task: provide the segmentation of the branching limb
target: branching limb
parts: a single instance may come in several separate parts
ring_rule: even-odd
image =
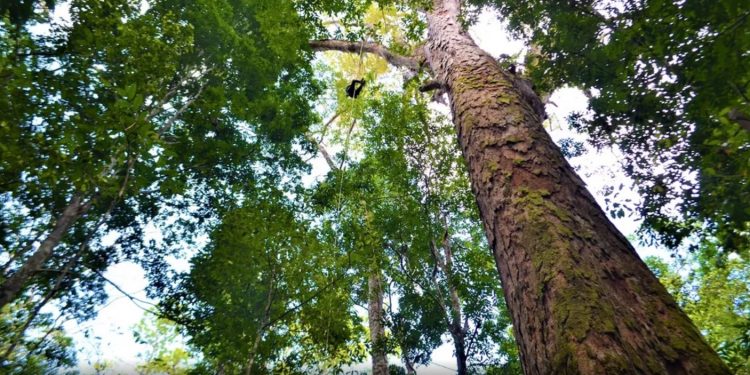
[[[733,121],[734,121],[747,131],[750,132],[750,117],[738,109],[734,107],[728,114],[728,118]]]
[[[360,51],[377,55],[383,58],[392,65],[399,67],[404,67],[410,70],[415,71],[419,70],[420,64],[417,58],[400,55],[390,51],[386,48],[376,43],[368,42],[355,42],[340,40],[326,39],[328,40],[313,40],[308,43],[313,51],[336,51],[354,53],[360,53]]]
[[[427,92],[435,90],[444,90],[445,86],[443,82],[436,80],[431,80],[422,85],[419,89],[420,92]]]

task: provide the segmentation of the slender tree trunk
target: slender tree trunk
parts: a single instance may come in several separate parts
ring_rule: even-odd
[[[371,341],[372,343],[371,355],[372,359],[372,375],[388,375],[388,369],[387,354],[384,345],[385,333],[383,323],[383,298],[382,277],[379,270],[371,271],[368,280],[368,317]]]
[[[454,330],[451,330],[451,334],[454,344],[455,356],[457,364],[457,368],[456,373],[459,375],[464,375],[468,374],[467,361],[466,348],[465,335],[462,331],[454,334]]]
[[[269,287],[267,295],[266,302],[261,320],[259,325],[258,330],[249,354],[244,373],[246,375],[251,375],[257,354],[257,352],[263,337],[270,324],[272,302],[273,304],[275,269],[269,279]]]
[[[450,241],[450,237],[446,227],[446,231],[442,243],[444,260],[438,257],[438,262],[442,272],[446,276],[450,299],[450,307],[451,317],[449,331],[452,337],[454,344],[455,356],[457,364],[457,375],[468,375],[466,345],[465,341],[467,329],[462,323],[463,319],[461,304],[457,289],[453,282],[454,277],[453,272],[452,249]]]
[[[84,203],[81,195],[76,194],[58,219],[52,231],[42,242],[35,252],[26,261],[18,270],[0,285],[0,308],[15,300],[19,292],[27,285],[28,281],[35,273],[41,269],[44,264],[52,255],[53,250],[59,243],[66,232],[88,209],[90,204]]]
[[[425,54],[432,70],[447,88],[460,146],[468,166],[473,191],[502,282],[526,374],[729,374],[728,370],[691,322],[641,260],[631,245],[610,222],[541,125],[541,120],[528,99],[520,95],[510,74],[502,71],[493,58],[478,48],[458,22],[459,0],[437,0],[428,18],[428,39]]]
[[[416,375],[416,371],[414,363],[405,355],[403,356],[403,360],[406,370],[406,374],[409,375]]]

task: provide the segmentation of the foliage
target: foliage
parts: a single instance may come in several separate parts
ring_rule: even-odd
[[[156,318],[150,315],[138,323],[133,329],[133,335],[137,343],[148,347],[146,351],[141,353],[140,356],[145,361],[137,366],[137,371],[142,375],[156,374],[179,375],[188,374],[191,368],[190,361],[190,354],[184,347],[179,345],[179,328],[174,322],[161,318]]]
[[[76,0],[57,5],[70,13],[70,20],[51,18],[46,10],[27,1],[10,8],[10,18],[0,18],[0,126],[0,252],[3,260],[2,281],[14,274],[31,256],[36,243],[47,236],[57,218],[74,196],[81,197],[89,208],[78,216],[44,265],[46,271],[25,282],[25,291],[35,306],[53,302],[62,314],[79,320],[93,317],[93,306],[106,299],[100,274],[111,264],[128,258],[141,263],[153,275],[155,291],[165,284],[166,254],[177,254],[174,247],[197,236],[196,229],[234,204],[239,192],[254,181],[279,178],[279,169],[294,175],[303,167],[292,145],[300,142],[308,124],[316,119],[308,103],[318,92],[303,46],[308,39],[292,2],[200,1],[152,1],[143,9],[139,0],[98,1]],[[164,227],[165,243],[146,243],[145,229],[151,224]],[[103,238],[116,233],[114,243]]]
[[[322,242],[308,222],[295,218],[292,206],[282,198],[266,195],[263,201],[246,201],[242,207],[229,212],[213,233],[210,245],[192,260],[193,266],[176,295],[165,301],[166,307],[184,327],[192,345],[200,349],[207,360],[227,373],[235,373],[245,369],[249,360],[253,363],[253,371],[263,373],[282,368],[293,371],[320,365],[336,368],[359,360],[363,357],[357,338],[363,334],[357,317],[348,311],[349,298],[339,291],[341,280],[347,276],[338,268],[336,249]]]
[[[4,374],[47,374],[62,368],[72,366],[76,358],[72,341],[58,325],[51,315],[47,313],[39,315],[31,324],[34,334],[24,335],[18,335],[22,330],[22,326],[28,324],[34,306],[33,302],[27,299],[22,299],[4,307],[0,313],[0,337],[4,337],[0,345],[0,367]]]
[[[413,365],[428,365],[432,351],[441,344],[441,337],[448,335],[454,310],[447,295],[454,289],[460,296],[461,325],[465,319],[470,328],[465,332],[470,363],[479,369],[501,361],[500,349],[507,343],[513,344],[501,291],[497,286],[494,264],[486,248],[458,150],[451,137],[453,129],[445,117],[431,115],[423,96],[416,93],[416,87],[408,87],[403,94],[372,87],[367,100],[363,102],[356,135],[349,139],[351,147],[363,151],[355,161],[344,152],[336,159],[347,169],[331,170],[326,179],[319,184],[311,198],[325,215],[327,211],[342,235],[341,245],[346,248],[360,282],[353,290],[354,298],[361,304],[367,304],[364,282],[374,264],[384,271],[389,285],[387,301],[399,301],[386,306],[390,342],[387,347]],[[446,257],[435,247],[446,239],[447,235],[454,251],[452,270],[448,273],[438,265],[438,258]],[[513,356],[503,350],[502,355]]]
[[[623,151],[625,172],[634,180],[643,200],[638,210],[644,219],[644,229],[669,246],[675,247],[693,233],[720,239],[723,248],[730,252],[748,248],[750,213],[745,203],[750,199],[750,163],[750,128],[737,118],[747,117],[750,104],[750,69],[746,63],[750,46],[750,12],[743,0],[723,0],[714,2],[651,0],[618,3],[594,0],[570,2],[545,2],[474,0],[474,4],[495,6],[516,35],[528,39],[533,47],[527,57],[527,71],[542,90],[548,91],[566,84],[578,86],[590,95],[589,112],[572,117],[571,124],[577,129],[589,133],[595,146],[616,145]]]
[[[748,341],[748,327],[750,327],[750,286],[747,282],[750,278],[750,264],[745,259],[733,257],[725,260],[720,264],[715,263],[716,244],[704,244],[704,252],[690,256],[681,262],[670,264],[656,257],[646,258],[646,262],[701,331],[708,342],[737,374],[750,374],[750,341]]]

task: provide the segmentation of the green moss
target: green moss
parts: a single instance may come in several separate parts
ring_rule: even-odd
[[[575,374],[579,373],[577,361],[572,349],[569,345],[565,344],[559,346],[557,351],[553,359],[553,368],[556,374]]]
[[[600,333],[616,333],[615,314],[611,306],[602,303],[597,284],[597,279],[591,270],[578,265],[575,260],[576,250],[571,248],[571,239],[575,236],[570,226],[573,222],[568,214],[551,199],[552,193],[545,189],[519,189],[513,201],[514,207],[522,207],[524,213],[523,224],[526,227],[522,247],[528,251],[532,264],[539,276],[538,296],[543,299],[547,283],[560,274],[569,282],[569,287],[555,289],[555,304],[552,309],[559,337],[567,337],[580,343],[593,330]],[[568,360],[563,352],[561,359]]]
[[[494,160],[490,160],[487,164],[487,169],[494,173],[495,172],[499,169],[499,167],[498,163]]]
[[[513,135],[511,135],[505,138],[505,140],[506,143],[518,143],[522,141],[522,139],[517,136]]]

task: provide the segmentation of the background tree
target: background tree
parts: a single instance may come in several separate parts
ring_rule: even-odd
[[[165,270],[164,255],[175,250],[171,247],[159,248],[144,242],[144,227],[159,222],[172,242],[189,241],[191,232],[235,201],[237,188],[251,180],[276,175],[258,167],[271,164],[292,171],[299,158],[291,152],[291,138],[300,137],[313,117],[307,100],[317,92],[301,47],[307,38],[296,33],[306,30],[291,4],[231,2],[151,2],[144,12],[139,1],[111,2],[79,1],[69,2],[70,23],[50,19],[47,10],[32,4],[33,18],[10,7],[0,26],[0,74],[5,82],[0,89],[0,161],[0,246],[3,256],[0,306],[21,299],[36,312],[53,300],[66,317],[90,319],[94,305],[104,300],[102,272],[112,263],[131,258],[157,274]],[[113,232],[119,235],[113,245],[102,239]],[[31,26],[46,27],[47,32],[37,33]],[[15,325],[23,330],[30,325],[23,323]],[[253,36],[262,33],[269,39]]]
[[[339,293],[337,284],[345,274],[338,266],[335,249],[320,241],[315,231],[307,227],[306,223],[295,218],[294,209],[279,196],[267,194],[263,202],[246,201],[242,207],[228,213],[212,235],[211,244],[193,259],[190,273],[184,277],[183,285],[165,302],[165,307],[184,327],[192,345],[201,350],[206,361],[217,371],[227,373],[262,374],[280,370],[298,372],[321,365],[337,368],[362,358],[357,343],[362,331],[357,325],[360,320],[349,311],[349,295]]]
[[[748,330],[750,322],[748,311],[750,288],[748,281],[750,274],[750,268],[745,258],[720,256],[723,262],[716,264],[718,243],[704,243],[702,251],[670,263],[654,257],[645,258],[647,263],[699,328],[710,345],[716,349],[735,374],[745,374],[750,372]]]

